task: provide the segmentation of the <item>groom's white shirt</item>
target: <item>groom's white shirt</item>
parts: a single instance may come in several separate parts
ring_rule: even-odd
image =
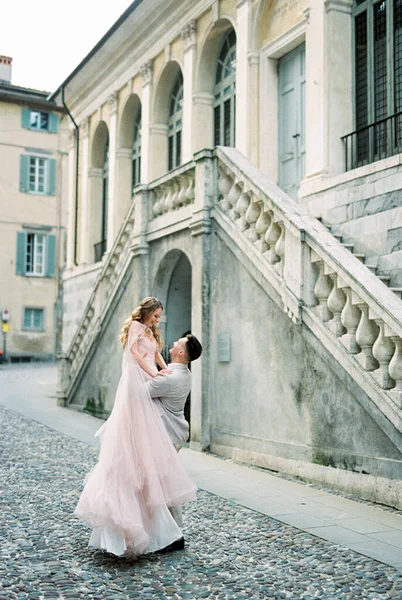
[[[186,400],[191,389],[191,373],[186,364],[178,363],[169,363],[168,368],[172,370],[171,374],[159,377],[155,377],[147,382],[147,386],[150,394],[157,404],[162,418],[170,438],[175,445],[180,445],[187,441],[189,434],[189,426],[184,417],[184,408]]]

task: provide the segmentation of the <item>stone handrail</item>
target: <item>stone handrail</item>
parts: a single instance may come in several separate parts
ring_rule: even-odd
[[[280,301],[284,310],[295,323],[307,322],[324,344],[332,348],[334,344],[352,376],[358,376],[365,382],[362,386],[385,416],[401,431],[402,425],[402,301],[363,264],[335,239],[321,223],[306,213],[303,208],[289,198],[236,149],[220,147],[216,149],[219,193],[215,207],[216,216],[222,215],[231,221],[235,228],[252,243],[253,250],[262,262],[264,272],[280,293]]]
[[[195,194],[195,162],[190,162],[181,166],[174,171],[152,182],[148,187],[151,199],[151,209],[150,220],[154,218],[175,210],[194,202]]]

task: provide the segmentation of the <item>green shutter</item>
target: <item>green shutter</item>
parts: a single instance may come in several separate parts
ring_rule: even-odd
[[[29,192],[29,155],[20,155],[20,192]]]
[[[53,113],[49,114],[49,132],[54,133],[58,133],[59,117],[57,114]]]
[[[56,195],[56,177],[57,161],[54,159],[48,159],[48,177],[47,192],[46,190],[47,195],[52,195],[52,196]]]
[[[17,241],[16,264],[16,275],[25,275],[26,271],[26,256],[27,234],[24,232],[17,232]]]
[[[46,238],[46,245],[47,249],[46,254],[46,277],[55,277],[56,271],[56,235],[47,235]]]
[[[23,108],[22,111],[22,127],[25,128],[30,129],[30,120],[31,110],[27,108]]]

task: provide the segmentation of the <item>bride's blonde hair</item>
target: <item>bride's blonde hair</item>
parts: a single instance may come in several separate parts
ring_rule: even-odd
[[[143,324],[144,319],[159,308],[163,310],[163,306],[161,302],[154,297],[146,297],[139,303],[138,307],[134,310],[129,318],[125,321],[119,337],[124,349],[126,346],[130,327],[133,321],[138,321]],[[159,349],[162,349],[163,345],[160,332],[156,326],[152,326],[151,328]]]

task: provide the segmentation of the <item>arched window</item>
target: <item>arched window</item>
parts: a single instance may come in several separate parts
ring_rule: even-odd
[[[226,33],[217,61],[215,74],[214,97],[214,145],[235,146],[235,122],[236,100],[236,35],[233,28]]]
[[[139,184],[141,180],[141,128],[142,124],[141,113],[141,108],[139,108],[136,119],[134,125],[133,140],[132,163],[132,188]]]
[[[181,146],[182,124],[183,85],[183,80],[182,73],[179,72],[171,92],[169,104],[168,135],[168,169],[169,171],[177,167],[181,164]]]
[[[352,166],[356,167],[402,151],[402,117],[401,113],[402,109],[402,0],[354,0],[354,74],[355,116],[356,141],[353,150]]]
[[[104,158],[102,172],[102,227],[101,231],[102,233],[101,242],[102,246],[101,251],[101,258],[106,251],[107,243],[108,214],[108,194],[109,172],[109,140],[107,140],[105,145]]]

